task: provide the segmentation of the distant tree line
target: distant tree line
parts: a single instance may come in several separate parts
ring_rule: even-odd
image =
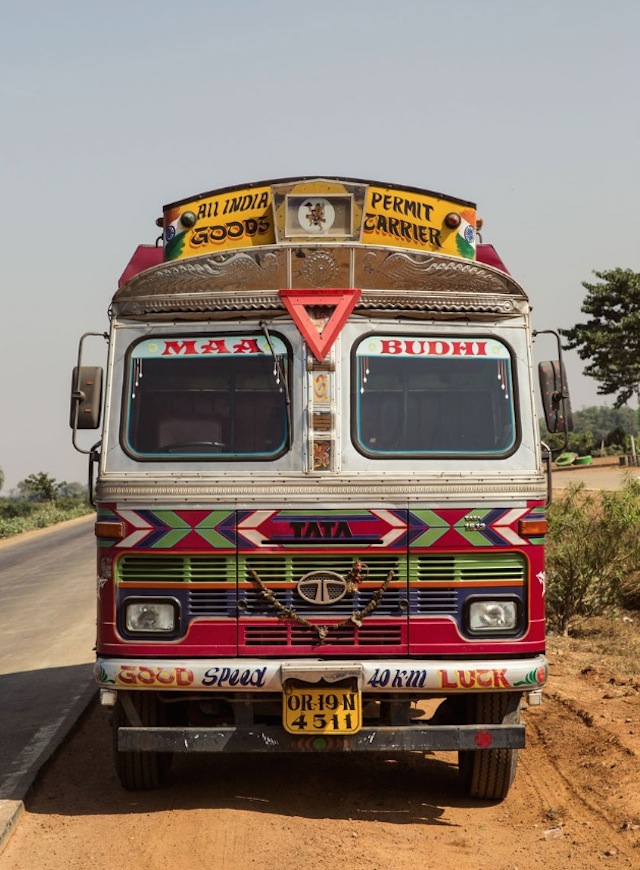
[[[574,431],[568,434],[568,449],[581,455],[614,455],[628,451],[631,436],[637,439],[640,431],[638,413],[627,407],[592,406],[574,412]],[[550,435],[542,420],[540,428],[542,440],[554,449],[560,449],[564,442],[564,435]]]
[[[29,530],[49,526],[90,512],[91,508],[88,501],[87,487],[79,483],[59,482],[45,472],[36,472],[18,483],[16,491],[12,490],[8,497],[0,499],[0,538],[7,537]],[[5,476],[0,468],[0,489],[4,486]]]
[[[57,503],[63,500],[87,500],[87,486],[77,482],[69,483],[65,481],[59,482],[45,472],[38,472],[32,474],[17,484],[17,494],[13,489],[6,500],[11,501],[22,500],[43,503]],[[4,487],[5,477],[4,471],[0,467],[0,491]]]

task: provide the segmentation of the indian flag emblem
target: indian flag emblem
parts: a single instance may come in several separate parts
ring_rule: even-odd
[[[185,242],[186,233],[180,221],[180,213],[178,209],[173,209],[165,213],[164,234],[164,257],[165,261],[172,260],[180,256]]]
[[[475,259],[476,245],[476,225],[475,212],[468,210],[464,210],[460,212],[461,221],[456,238],[456,244],[458,252],[462,257],[469,259]]]

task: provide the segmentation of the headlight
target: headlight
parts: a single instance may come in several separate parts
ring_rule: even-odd
[[[174,634],[177,629],[177,603],[173,601],[142,600],[125,602],[125,628],[127,633],[151,635],[162,634]]]
[[[514,632],[518,626],[518,602],[514,599],[481,599],[468,602],[467,619],[468,630],[472,633],[485,633],[490,634]]]

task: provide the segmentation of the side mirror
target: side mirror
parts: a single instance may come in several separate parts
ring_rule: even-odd
[[[102,398],[102,382],[103,370],[99,367],[80,366],[73,369],[70,411],[70,426],[73,430],[80,429],[97,429],[100,425]]]
[[[573,417],[564,364],[555,360],[540,362],[539,367],[539,376],[541,395],[547,426],[550,433],[574,431]]]

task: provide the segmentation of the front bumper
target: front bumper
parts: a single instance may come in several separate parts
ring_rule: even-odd
[[[516,707],[518,693],[539,693],[547,677],[547,660],[542,654],[532,659],[468,661],[464,662],[449,660],[327,661],[316,659],[289,661],[267,660],[144,660],[130,661],[99,658],[94,671],[105,701],[114,703],[119,690],[146,690],[182,692],[186,697],[231,696],[240,715],[234,727],[199,727],[143,725],[138,719],[126,691],[121,699],[129,717],[129,725],[118,727],[118,749],[122,751],[183,753],[312,752],[469,751],[525,747],[525,730],[522,724],[455,724],[421,719],[388,725],[364,725],[354,734],[291,734],[278,725],[255,723],[251,712],[252,698],[281,693],[287,680],[329,684],[347,680],[355,681],[364,701],[373,698],[383,699],[386,692],[392,703],[405,703],[414,698],[444,697],[483,692],[508,692],[515,696]]]
[[[180,660],[163,658],[143,659],[98,658],[94,667],[94,677],[101,688],[198,692],[269,693],[282,692],[284,680],[294,678],[313,683],[321,681],[332,683],[349,677],[356,678],[362,694],[405,693],[412,695],[447,695],[460,692],[501,691],[535,691],[542,688],[547,678],[549,664],[543,654],[531,658],[471,660],[387,660],[343,661],[315,659],[282,660],[278,659],[192,659]]]

